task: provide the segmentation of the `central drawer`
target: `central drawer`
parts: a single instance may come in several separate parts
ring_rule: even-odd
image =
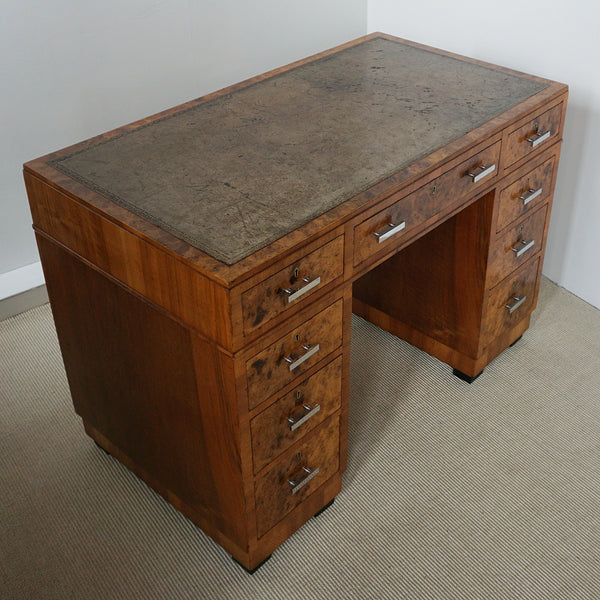
[[[250,410],[275,393],[330,354],[342,344],[342,330],[343,300],[340,299],[310,319],[286,334],[263,350],[246,361],[246,371],[248,394],[248,405]]]
[[[293,447],[272,464],[264,474],[255,481],[256,516],[258,537],[261,537],[291,511],[339,470],[339,433],[340,421],[338,415],[331,417],[316,429],[304,437],[302,443]]]
[[[455,167],[356,226],[354,230],[354,262],[355,266],[384,250],[398,247],[415,234],[439,213],[461,204],[480,189],[497,178],[501,143],[498,142],[473,155]]]

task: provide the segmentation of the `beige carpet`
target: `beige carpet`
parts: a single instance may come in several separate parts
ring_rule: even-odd
[[[450,368],[358,318],[354,320],[349,459],[343,490],[332,508],[311,521],[286,542],[254,576],[248,575],[219,547],[111,457],[104,454],[86,436],[72,409],[48,305],[0,322],[0,599],[311,599],[600,599],[600,312],[545,279],[531,328],[520,342],[497,358],[471,386],[453,377]]]

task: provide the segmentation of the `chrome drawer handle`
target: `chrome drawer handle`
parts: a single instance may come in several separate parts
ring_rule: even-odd
[[[304,355],[298,358],[296,355],[292,354],[288,356],[283,357],[285,361],[289,363],[289,370],[292,371],[302,364],[305,361],[314,355],[320,348],[319,344],[312,346],[312,348],[310,344],[306,344],[301,347],[306,351]]]
[[[506,304],[506,308],[508,309],[509,313],[509,314],[513,314],[526,300],[527,298],[528,297],[524,296],[520,298],[515,296],[513,299],[515,301],[512,305],[510,304]]]
[[[290,431],[294,431],[316,414],[320,411],[320,405],[317,404],[316,406],[312,407],[309,405],[302,405],[303,412],[299,415],[292,415],[286,418],[289,424]]]
[[[523,201],[524,206],[542,194],[543,188],[536,189],[538,190],[530,189],[519,197],[519,199]]]
[[[312,480],[319,472],[319,468],[314,469],[304,466],[299,472],[292,476],[293,478],[288,480],[288,482],[291,487],[291,493],[294,494],[296,493]]]
[[[535,245],[535,240],[527,241],[524,240],[512,248],[512,251],[515,252],[517,259],[521,256]]]
[[[495,171],[496,166],[497,165],[493,164],[488,167],[484,165],[477,167],[477,169],[472,172],[467,172],[468,176],[472,178],[473,184],[478,182]]]
[[[378,239],[378,243],[381,243],[388,239],[394,235],[405,229],[406,225],[406,221],[402,221],[400,224],[389,223],[382,228],[374,232],[373,235]]]
[[[526,141],[530,143],[532,148],[534,148],[548,139],[552,135],[552,131],[550,129],[544,133],[537,132],[530,137]]]
[[[293,302],[304,294],[317,286],[321,283],[320,277],[311,280],[308,276],[301,279],[306,285],[298,289],[288,288],[281,289],[280,293],[287,295],[287,299],[288,303]]]

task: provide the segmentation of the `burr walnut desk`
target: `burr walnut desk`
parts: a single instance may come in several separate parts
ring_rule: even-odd
[[[329,504],[339,491],[346,462],[351,314],[352,310],[451,365],[460,376],[470,380],[525,331],[536,303],[567,99],[567,86],[376,33],[25,164],[25,178],[39,249],[74,404],[88,434],[251,570],[306,521]]]

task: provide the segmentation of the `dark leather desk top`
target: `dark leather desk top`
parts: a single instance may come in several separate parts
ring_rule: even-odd
[[[226,264],[234,263],[502,113],[548,86],[540,81],[383,38],[374,38],[125,132],[53,161],[51,165],[124,207]]]

